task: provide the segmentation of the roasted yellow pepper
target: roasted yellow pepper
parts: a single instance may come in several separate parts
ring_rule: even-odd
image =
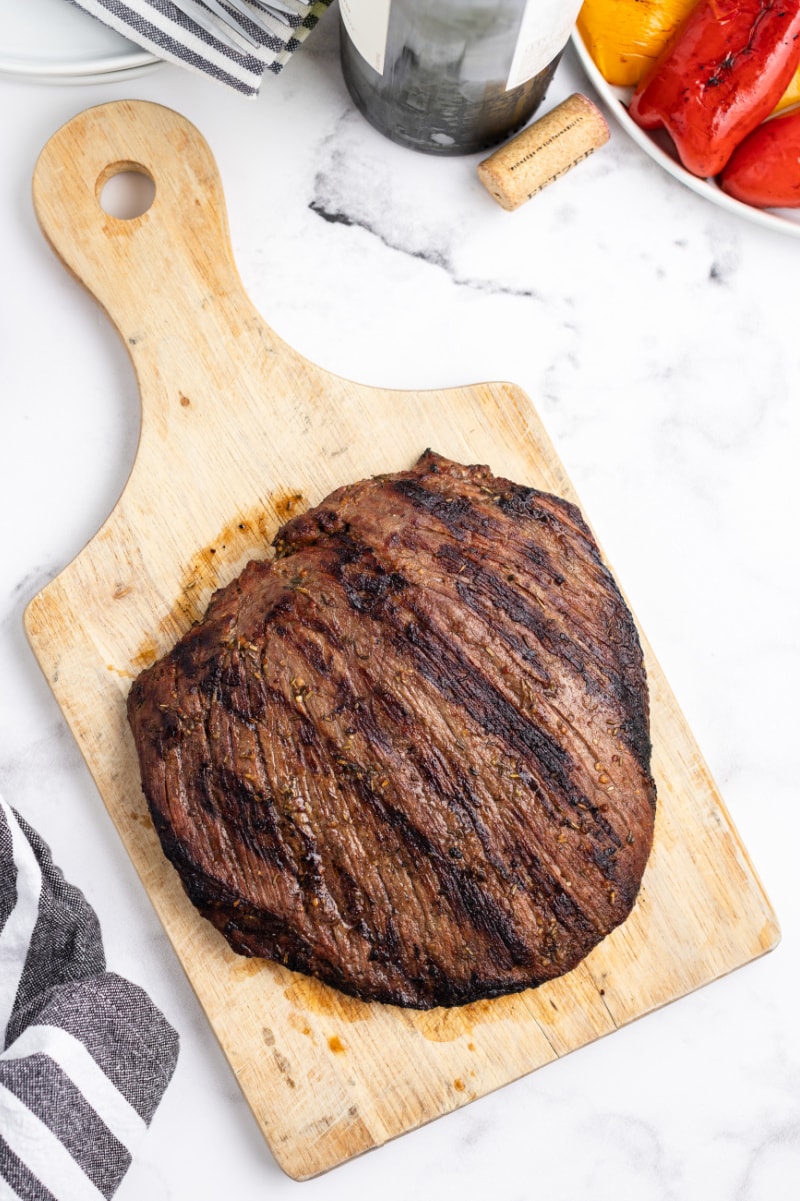
[[[665,44],[695,5],[696,0],[585,0],[578,18],[577,28],[589,54],[608,83],[619,86],[636,86],[646,70],[658,56]]]
[[[800,100],[800,69],[799,67],[789,86],[776,107],[776,113],[791,105],[797,104]]]

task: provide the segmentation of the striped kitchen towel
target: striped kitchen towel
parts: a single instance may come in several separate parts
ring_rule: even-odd
[[[0,798],[0,1047],[0,1200],[22,1201],[98,1201],[113,1196],[126,1171],[176,1066],[178,1036],[142,989],[107,970],[97,916],[80,891],[66,881],[39,835]]]
[[[333,0],[236,0],[235,4],[230,0],[146,0],[70,0],[85,10],[158,57],[206,74],[239,92],[252,96],[258,92],[266,73],[278,74],[316,25]],[[214,8],[234,10],[245,29],[245,34],[234,33],[215,15]]]

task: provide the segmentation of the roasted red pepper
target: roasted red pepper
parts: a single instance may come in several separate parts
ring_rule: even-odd
[[[722,170],[737,145],[772,111],[786,89],[800,61],[800,0],[701,0],[637,88],[630,103],[630,115],[644,129],[666,128],[686,169],[701,177],[715,176]]]
[[[733,197],[755,207],[800,207],[800,107],[768,121],[758,127],[736,148],[720,178],[720,185],[724,191]]]

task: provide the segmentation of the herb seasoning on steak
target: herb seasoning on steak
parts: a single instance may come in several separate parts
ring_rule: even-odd
[[[128,704],[145,792],[158,835],[191,900],[240,954],[267,957],[361,998],[419,1008],[456,1005],[526,989],[569,971],[631,912],[652,842],[656,792],[650,772],[649,706],[642,654],[633,620],[577,508],[559,498],[494,477],[486,467],[461,466],[427,451],[413,469],[345,486],[278,531],[274,561],[250,562],[239,578],[215,594],[204,619],[133,683]]]

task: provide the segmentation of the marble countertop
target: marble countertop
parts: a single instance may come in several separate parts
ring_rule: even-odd
[[[384,1201],[439,1197],[617,1201],[777,1201],[800,1196],[800,1053],[796,1021],[800,908],[792,817],[797,803],[799,551],[796,461],[800,447],[800,339],[797,322],[798,241],[719,210],[663,173],[615,125],[604,149],[514,214],[501,212],[475,179],[476,159],[431,159],[388,144],[356,113],[340,78],[335,19],[327,19],[287,69],[250,102],[177,68],[163,67],[130,82],[56,87],[0,81],[2,288],[0,292],[0,367],[3,552],[0,561],[0,792],[46,837],[67,877],[83,889],[101,919],[109,966],[144,986],[182,1035],[180,1062],[143,1146],[117,1194],[122,1201],[290,1198],[331,1201],[380,1193]],[[411,389],[510,378],[530,394],[686,716],[782,924],[783,940],[773,953],[494,1094],[300,1186],[277,1168],[142,888],[23,635],[23,606],[86,544],[116,502],[135,456],[139,423],[138,393],[128,357],[102,312],[62,268],[40,235],[29,196],[37,153],[59,125],[87,106],[124,96],[155,100],[186,114],[208,139],[223,174],[236,259],[247,291],[272,327],[307,357],[351,379]],[[590,87],[569,49],[546,103]]]

